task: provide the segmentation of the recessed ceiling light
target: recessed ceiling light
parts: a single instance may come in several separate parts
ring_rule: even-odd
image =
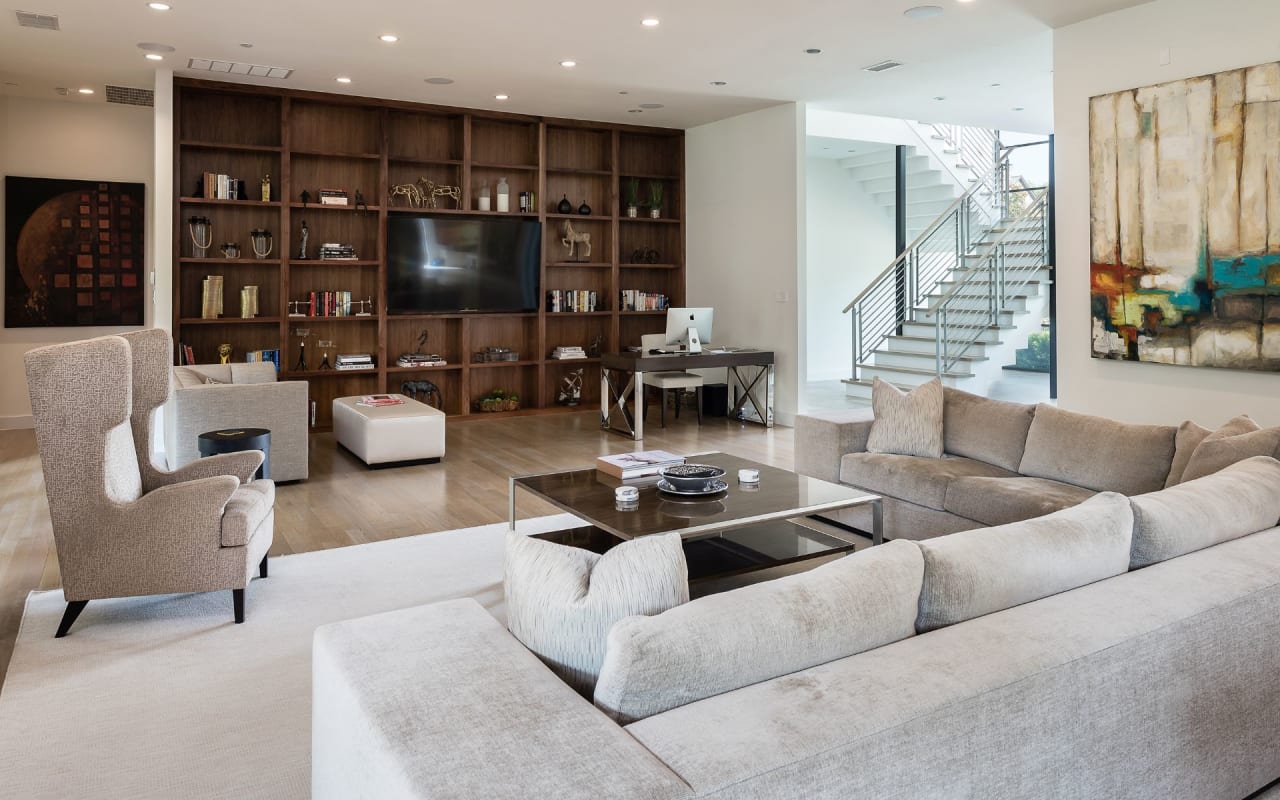
[[[382,42],[389,43],[394,43],[398,41],[398,36],[391,34],[384,34],[378,37]]]
[[[344,76],[340,76],[334,79],[341,84],[350,84],[353,80],[349,77]]]
[[[643,109],[660,109],[664,107],[664,104],[658,103],[643,103],[638,106]]]
[[[923,5],[910,8],[903,12],[904,16],[916,20],[926,19],[938,16],[944,13],[944,8],[934,5]]]
[[[935,96],[933,99],[936,101],[945,101],[947,97],[943,96]]]
[[[809,48],[804,51],[807,54],[814,55],[819,54],[823,51],[819,48]]]
[[[717,86],[723,86],[727,84],[727,82],[725,81],[712,81],[711,80],[710,85]]]
[[[239,43],[239,47],[248,49],[253,48],[254,45],[252,43],[243,42]]]
[[[495,100],[504,101],[510,98],[505,94],[499,94],[495,95]]]
[[[454,79],[446,77],[430,77],[424,80],[426,83],[434,85],[449,85],[455,83]]]
[[[91,88],[81,88],[77,91],[83,95],[90,95],[94,94],[94,90]]]
[[[643,113],[643,110],[639,108],[631,108],[633,109],[628,109],[628,113],[633,113],[637,114],[639,113]]]
[[[163,60],[163,56],[159,54],[155,53],[148,53],[144,55],[146,59],[154,61],[159,61]]]
[[[576,66],[577,62],[574,60],[563,60],[559,62],[560,66],[567,68],[571,68]]]
[[[994,83],[991,83],[990,86],[994,88],[1002,86],[1002,84],[998,82]]]
[[[163,2],[149,2],[148,7],[153,10],[160,11],[167,11],[172,9],[171,5]]]
[[[166,44],[151,42],[141,42],[136,45],[140,49],[146,52],[170,53],[175,52],[175,48]]]
[[[617,93],[620,95],[628,95],[630,91],[625,90],[621,90]]]
[[[1025,107],[1017,106],[1019,107],[1013,107],[1012,110],[1016,112],[1020,112],[1025,110]]]
[[[643,18],[641,25],[648,27],[655,27],[660,24],[660,20],[656,18]]]

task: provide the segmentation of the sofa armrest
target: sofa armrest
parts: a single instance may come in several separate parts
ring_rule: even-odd
[[[864,452],[874,417],[870,409],[855,410],[796,416],[794,446],[796,472],[832,482],[839,482],[840,462],[845,453]]]
[[[312,796],[314,800],[373,798],[581,798],[618,797],[663,799],[691,797],[690,788],[630,735],[556,677],[473,599],[465,598],[318,627],[313,649]]]
[[[306,381],[285,381],[268,383],[205,385],[176,389],[165,412],[166,452],[171,468],[177,469],[199,458],[197,438],[201,432],[232,427],[261,427],[271,430],[270,478],[278,482],[304,479],[308,476],[309,388]]]
[[[157,472],[154,482],[147,486],[148,491],[161,487],[209,477],[228,475],[235,477],[243,484],[251,482],[256,471],[262,465],[264,458],[262,451],[253,450],[241,452],[218,454],[198,459],[170,472]]]

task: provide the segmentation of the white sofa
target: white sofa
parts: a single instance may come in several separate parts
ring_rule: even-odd
[[[202,432],[235,427],[259,427],[271,430],[270,477],[275,482],[304,480],[308,477],[309,431],[309,387],[306,381],[277,381],[277,371],[271,363],[233,363],[173,367],[173,393],[163,412],[163,422],[166,458],[171,469],[177,469],[199,458],[198,437]]]
[[[313,798],[912,798],[1169,798],[1240,800],[1280,776],[1280,496],[1280,462],[1261,457],[1215,475],[1130,499],[1111,492],[1043,518],[913,542],[896,541],[790,577],[699,599],[656,616],[627,618],[613,627],[593,704],[560,680],[472,599],[461,599],[320,627],[313,654]],[[831,603],[833,582],[863,596],[855,602]]]

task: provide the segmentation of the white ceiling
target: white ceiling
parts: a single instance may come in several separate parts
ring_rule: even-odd
[[[182,76],[189,57],[235,60],[296,69],[288,81],[237,79],[268,85],[559,116],[681,127],[693,126],[784,101],[807,101],[820,107],[864,113],[1046,131],[1051,129],[1051,29],[1146,0],[919,0],[944,7],[942,16],[916,22],[902,16],[913,0],[795,0],[786,3],[725,0],[558,0],[483,2],[448,0],[268,0],[171,0],[173,11],[152,12],[143,0],[24,0],[24,10],[60,15],[61,32],[19,28],[11,8],[0,19],[0,92],[52,98],[55,86],[96,88],[94,97],[70,96],[70,102],[101,102],[103,84],[151,87],[153,68],[169,67]],[[178,48],[162,62],[144,61],[138,42],[160,42]],[[904,61],[907,66],[877,76],[860,69],[888,57]],[[429,76],[453,77],[452,86],[426,85]],[[627,113],[641,103],[663,103],[666,108]],[[401,41],[388,45],[377,40],[382,33],[395,33]],[[639,25],[646,15],[662,20],[656,29]],[[557,64],[568,57],[580,63],[571,70]],[[354,79],[344,87],[333,80],[341,74]],[[810,46],[824,50],[819,56],[803,53]]]

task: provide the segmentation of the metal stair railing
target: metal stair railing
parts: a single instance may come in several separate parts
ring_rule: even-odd
[[[859,380],[861,367],[889,336],[900,333],[905,324],[915,320],[918,307],[940,288],[942,282],[963,266],[963,259],[980,239],[1000,218],[997,208],[1002,208],[1006,201],[1002,199],[994,205],[982,201],[981,196],[1005,198],[1009,188],[1009,151],[1003,151],[989,172],[979,177],[973,186],[927,227],[924,232],[843,309],[843,313],[852,313],[852,379]]]
[[[1048,266],[1048,195],[1047,190],[1020,188],[1009,193],[1021,192],[1033,200],[1021,213],[1011,219],[995,239],[966,260],[970,262],[955,278],[950,288],[930,306],[927,312],[936,325],[935,350],[935,371],[940,377],[950,371],[984,336],[991,328],[999,326],[1001,313],[1007,308],[1011,299],[1019,295],[1038,274]]]

